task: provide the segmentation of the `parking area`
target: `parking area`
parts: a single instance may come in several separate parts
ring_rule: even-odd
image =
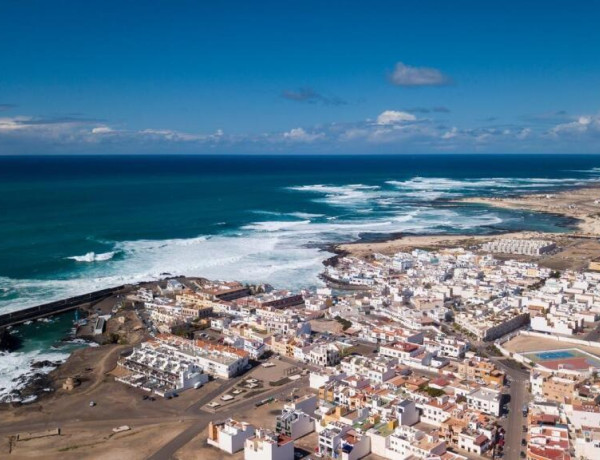
[[[261,393],[275,388],[299,377],[302,369],[274,357],[264,363],[260,364],[247,374],[234,386],[205,405],[204,410],[216,411],[235,403],[251,397],[257,396]]]

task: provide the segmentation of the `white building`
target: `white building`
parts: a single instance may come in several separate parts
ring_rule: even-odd
[[[159,344],[146,342],[141,344],[139,348],[134,348],[130,355],[119,359],[118,366],[127,371],[128,375],[117,377],[117,381],[148,391],[153,392],[161,396],[168,396],[187,389],[200,386],[208,382],[209,378],[200,366],[191,359],[173,354],[170,348]]]
[[[292,439],[284,435],[275,433],[262,429],[258,429],[253,437],[246,440],[244,446],[244,460],[294,460],[294,445]]]
[[[330,344],[318,345],[312,348],[308,354],[308,362],[313,365],[321,367],[329,366],[333,366],[337,365],[340,361],[340,350],[336,345],[329,343]]]
[[[419,414],[416,405],[415,401],[409,399],[405,399],[395,406],[395,413],[398,420],[399,425],[405,425],[410,426],[415,424],[419,422]]]
[[[584,319],[574,317],[574,315],[570,316],[559,316],[548,312],[547,314],[534,316],[531,319],[531,330],[553,334],[557,334],[570,335],[574,334],[583,328]]]
[[[489,388],[481,388],[467,395],[467,403],[470,408],[476,410],[498,417],[501,411],[501,398],[502,396],[500,392]]]
[[[548,253],[557,248],[554,242],[543,240],[508,239],[499,239],[494,241],[489,242],[482,245],[482,250],[490,252],[516,254],[537,256]]]
[[[341,445],[344,436],[351,428],[350,426],[337,422],[331,422],[319,433],[318,444],[318,453],[324,456],[335,457],[337,456],[337,452]]]
[[[409,458],[439,458],[446,453],[446,446],[445,442],[440,440],[435,430],[429,434],[417,429],[405,426],[399,426],[392,433],[379,427],[372,428],[367,434],[371,440],[371,452],[381,457],[392,460],[405,460]]]
[[[245,440],[255,435],[255,429],[250,424],[243,422],[239,422],[229,418],[226,422],[210,422],[208,428],[208,444],[218,448],[230,454],[235,453],[244,449]]]
[[[379,356],[375,358],[368,358],[360,356],[350,356],[341,361],[342,370],[348,375],[358,375],[363,376],[376,383],[380,384],[390,379],[395,376],[395,371],[397,363],[397,359],[384,356]]]
[[[342,438],[340,446],[337,454],[337,458],[341,458],[343,460],[358,460],[370,454],[370,438],[366,435],[358,432],[352,429],[345,433],[345,434]]]
[[[276,423],[276,431],[294,440],[304,436],[315,430],[315,423],[314,419],[303,411],[294,409],[290,407],[284,407],[282,411],[281,415],[277,416]]]
[[[478,433],[467,430],[459,433],[458,438],[458,447],[463,450],[469,453],[474,453],[478,455],[481,455],[489,449],[490,445],[490,440],[483,434]]]

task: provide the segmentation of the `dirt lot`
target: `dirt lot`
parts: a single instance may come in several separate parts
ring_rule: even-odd
[[[243,458],[243,451],[231,456],[211,446],[206,443],[207,434],[206,430],[195,438],[177,453],[177,459],[182,460],[209,460],[232,459],[238,460]],[[280,414],[284,403],[280,401],[276,401],[257,408],[253,407],[240,413],[236,419],[246,421],[256,427],[263,427],[269,429],[275,429],[275,417]]]
[[[112,432],[113,427],[109,422],[103,423],[87,424],[83,427],[75,424],[63,425],[60,436],[55,436],[25,441],[19,441],[14,444],[10,458],[19,459],[37,458],[52,459],[127,459],[142,459],[146,458],[179,433],[187,424],[178,422],[154,424],[136,428],[116,434]],[[0,448],[3,453],[8,453],[8,440],[5,436],[1,441]]]
[[[328,332],[334,334],[340,334],[342,331],[342,324],[335,320],[320,319],[316,320],[310,320],[311,327],[314,332]]]
[[[147,393],[114,381],[114,377],[108,373],[115,367],[117,356],[126,346],[108,346],[79,350],[62,366],[52,373],[56,381],[57,391],[33,403],[15,407],[0,405],[0,459],[9,453],[8,437],[23,432],[60,428],[64,435],[17,443],[10,458],[33,457],[36,450],[46,458],[146,458],[143,454],[128,454],[99,457],[112,449],[127,449],[135,445],[135,439],[146,439],[137,447],[140,452],[151,451],[165,441],[171,429],[175,434],[183,429],[179,421],[186,419],[186,410],[205,394],[221,386],[222,381],[212,381],[200,389],[184,391],[178,398],[167,400],[158,397],[153,401],[142,399]],[[82,384],[69,392],[60,388],[65,378],[74,375],[81,376]],[[114,427],[128,424],[133,431],[108,437]],[[116,442],[123,437],[131,438],[131,442]],[[94,401],[96,405],[90,408],[90,401]]]
[[[578,270],[583,270],[587,269],[590,261],[600,257],[600,244],[597,239],[564,238],[560,238],[558,243],[562,250],[556,254],[544,257],[539,260],[540,265],[556,270],[563,270],[567,269]]]

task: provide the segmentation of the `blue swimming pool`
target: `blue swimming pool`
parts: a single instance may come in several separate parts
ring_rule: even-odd
[[[558,350],[560,351],[555,351],[539,352],[534,354],[539,360],[543,361],[560,359],[576,357],[576,354],[569,350]]]

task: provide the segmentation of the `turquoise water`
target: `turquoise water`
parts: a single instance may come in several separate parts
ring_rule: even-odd
[[[70,312],[22,325],[12,328],[11,333],[19,337],[22,345],[17,351],[10,353],[0,352],[0,402],[6,399],[13,390],[18,390],[24,387],[29,377],[35,372],[46,373],[52,370],[54,366],[33,367],[34,363],[41,363],[45,361],[56,363],[63,362],[73,351],[86,345],[84,342],[73,337],[74,332],[73,328],[74,312]],[[20,400],[21,398],[13,393],[10,398],[13,400]]]
[[[108,286],[157,278],[166,273],[261,282],[296,288],[315,285],[322,261],[330,255],[322,250],[328,243],[379,237],[393,233],[488,233],[521,229],[556,231],[567,231],[572,222],[561,217],[472,206],[459,206],[447,201],[460,196],[495,195],[555,189],[597,181],[600,161],[598,156],[558,155],[551,156],[479,155],[406,155],[398,156],[144,156],[104,157],[0,157],[0,311],[12,310]]]
[[[53,316],[48,318],[17,326],[13,329],[13,333],[21,338],[23,345],[18,351],[25,353],[35,352],[42,348],[49,350],[69,351],[82,345],[76,341],[68,340],[63,340],[73,334],[73,322],[75,318],[74,312],[69,312],[62,314]]]
[[[412,155],[390,156],[175,156],[0,157],[0,313],[123,283],[157,279],[169,273],[254,282],[267,282],[279,287],[300,288],[317,285],[323,260],[332,255],[324,249],[331,243],[385,237],[391,234],[488,233],[516,230],[569,231],[574,222],[563,217],[451,203],[452,199],[467,196],[486,196],[551,190],[597,182],[600,177],[600,156],[565,155]],[[23,349],[0,357],[0,399],[21,382],[21,378],[32,373],[32,362],[65,359],[76,344],[59,342],[70,331],[72,320],[67,314],[48,323],[35,323],[18,329],[24,340]]]

